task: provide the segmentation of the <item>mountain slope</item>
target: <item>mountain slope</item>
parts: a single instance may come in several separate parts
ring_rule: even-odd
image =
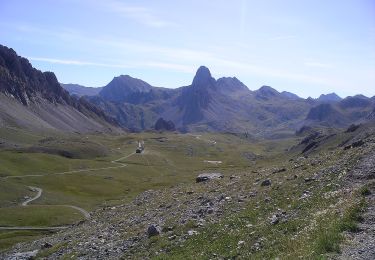
[[[1,126],[13,126],[36,130],[48,129],[55,130],[84,132],[105,131],[120,131],[115,120],[109,117],[101,110],[83,98],[78,99],[70,96],[68,92],[63,89],[52,72],[42,72],[32,67],[28,60],[17,55],[15,51],[0,44],[0,118]]]
[[[347,127],[351,124],[355,123],[359,123],[365,120],[370,117],[372,112],[375,107],[375,101],[362,95],[357,95],[355,96],[346,98],[334,103],[326,103],[320,104],[312,108],[307,115],[305,125],[319,125],[333,127]]]

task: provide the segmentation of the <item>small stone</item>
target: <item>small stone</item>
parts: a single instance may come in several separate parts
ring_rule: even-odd
[[[169,240],[173,240],[176,239],[176,235],[173,235],[168,237]]]
[[[53,245],[51,243],[47,242],[46,242],[40,247],[43,249],[51,248]]]
[[[316,179],[312,178],[305,178],[304,181],[306,182],[310,182]]]
[[[156,236],[160,234],[161,230],[160,227],[159,227],[156,225],[153,224],[149,226],[147,230],[148,237]]]
[[[199,233],[197,231],[193,230],[189,230],[188,233],[189,236],[197,235]]]
[[[270,186],[271,184],[271,180],[269,179],[265,179],[267,180],[262,181],[261,186]]]
[[[271,219],[271,224],[274,225],[279,223],[279,217],[277,215],[273,215]]]
[[[239,246],[243,246],[241,245],[245,244],[245,241],[241,241],[243,240],[239,241],[237,245]]]
[[[271,173],[276,173],[285,172],[286,170],[286,168],[278,168],[280,169],[276,169]]]

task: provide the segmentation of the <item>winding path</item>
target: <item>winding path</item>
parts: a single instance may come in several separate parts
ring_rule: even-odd
[[[41,227],[23,226],[17,226],[15,227],[0,227],[0,230],[38,230],[42,231],[55,230],[63,230],[68,228],[71,226],[65,226],[47,227]]]
[[[99,168],[95,168],[76,170],[56,173],[48,174],[35,174],[31,175],[13,176],[8,176],[1,178],[4,179],[16,178],[33,177],[44,177],[54,175],[61,175],[82,172],[96,171],[100,170],[113,169],[126,167],[128,165],[118,162],[125,159],[135,154],[135,152],[112,161],[110,162],[119,165],[117,166]],[[65,229],[70,227],[68,226],[44,227],[39,227],[19,226],[12,227],[0,227],[0,230],[60,230]],[[31,202],[36,200],[42,196],[43,189],[37,187],[31,186],[27,186],[31,191],[35,191],[38,193],[34,197],[30,198],[20,204],[25,207]],[[90,219],[90,215],[87,211],[82,208],[72,205],[53,205],[56,206],[62,206],[71,208],[76,210],[80,212],[86,219]]]
[[[4,179],[18,178],[35,177],[44,177],[54,175],[61,175],[77,173],[82,172],[98,171],[101,170],[114,169],[126,167],[127,165],[123,163],[118,162],[122,160],[123,160],[135,154],[135,152],[132,153],[128,155],[112,161],[110,162],[113,163],[118,164],[118,166],[114,166],[98,168],[94,168],[75,170],[62,172],[47,174],[32,174],[28,175],[12,176],[8,176],[1,178]]]
[[[43,190],[41,188],[30,186],[28,186],[31,191],[37,191],[37,194],[33,197],[28,199],[21,204],[21,206],[27,206],[28,204],[29,203],[39,198],[42,194]]]

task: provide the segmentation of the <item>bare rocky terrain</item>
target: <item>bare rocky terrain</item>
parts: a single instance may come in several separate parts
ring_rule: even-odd
[[[361,220],[358,226],[358,232],[352,233],[346,233],[347,244],[343,246],[342,252],[337,259],[375,259],[375,185],[374,181],[375,173],[375,152],[373,152],[368,156],[366,157],[357,164],[349,175],[350,185],[356,185],[360,186],[367,184],[367,189],[363,191],[365,197],[365,206],[364,211],[361,217]]]

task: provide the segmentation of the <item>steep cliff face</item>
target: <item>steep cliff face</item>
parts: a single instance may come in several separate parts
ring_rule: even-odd
[[[100,109],[88,101],[84,98],[77,98],[70,96],[68,92],[62,88],[54,73],[50,72],[42,72],[32,67],[28,60],[17,55],[15,51],[5,46],[0,45],[0,96],[2,103],[0,109],[0,116],[4,125],[11,122],[21,127],[34,128],[47,128],[66,131],[112,131],[116,129],[117,125],[116,121],[108,116]]]
[[[204,118],[204,110],[207,109],[212,98],[212,92],[216,91],[216,81],[211,75],[211,74],[207,67],[201,66],[198,70],[193,80],[192,85],[184,88],[181,94],[178,98],[177,103],[180,110],[183,111],[182,118],[183,125],[186,125],[198,122]]]
[[[22,104],[27,105],[34,100],[38,96],[43,98],[53,103],[72,104],[73,102],[68,92],[63,89],[58,82],[53,72],[42,72],[32,67],[28,60],[18,56],[14,50],[0,45],[0,91],[5,94],[13,97],[21,102]]]

